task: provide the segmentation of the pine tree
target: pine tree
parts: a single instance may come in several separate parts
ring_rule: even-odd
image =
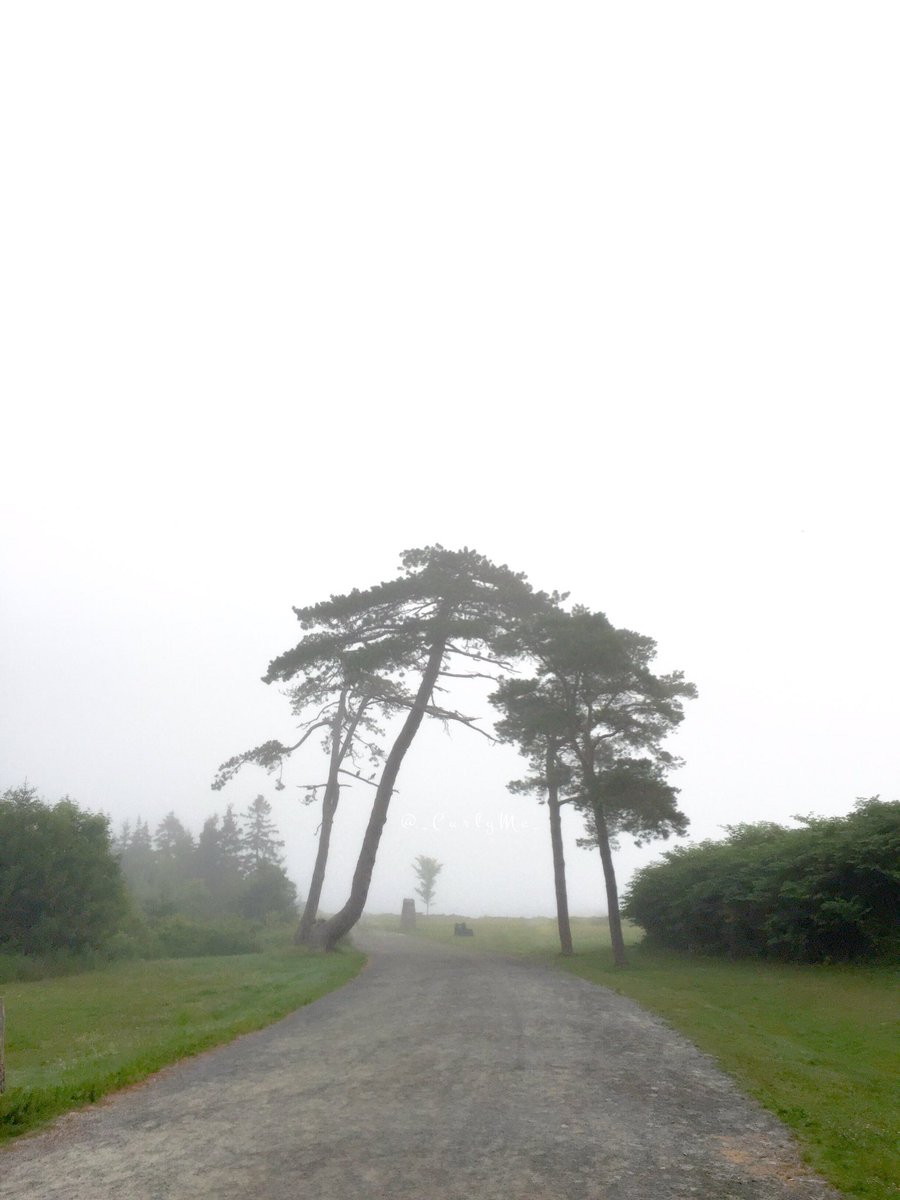
[[[148,824],[138,817],[133,828],[128,832],[124,826],[119,839],[119,857],[124,878],[132,895],[141,907],[146,908],[157,890],[156,883],[156,867],[152,839]]]
[[[264,863],[281,866],[283,858],[281,851],[285,843],[277,838],[278,829],[271,819],[272,808],[270,803],[259,793],[242,816],[243,828],[242,837],[244,871],[248,874],[258,869]]]
[[[557,609],[522,624],[515,634],[519,650],[536,664],[535,678],[505,680],[491,698],[505,716],[498,726],[502,737],[518,742],[527,755],[539,750],[542,738],[552,737],[555,762],[569,778],[574,803],[587,815],[589,831],[600,853],[605,881],[613,956],[617,967],[626,963],[612,850],[616,833],[626,832],[639,841],[685,831],[687,820],[677,807],[677,791],[664,777],[679,762],[661,743],[683,718],[683,701],[694,697],[697,689],[678,672],[658,677],[650,670],[657,648],[653,639],[612,625],[604,614],[576,606],[570,613]]]
[[[231,804],[229,804],[226,809],[219,832],[219,841],[222,869],[227,874],[235,874],[239,875],[243,873],[243,838]]]
[[[402,762],[426,715],[475,727],[475,721],[436,702],[442,676],[485,677],[485,670],[503,666],[497,647],[521,620],[542,610],[554,600],[533,590],[524,578],[468,549],[449,551],[437,545],[406,552],[402,557],[403,574],[393,580],[294,610],[305,634],[299,644],[270,663],[265,682],[289,682],[330,670],[339,663],[351,677],[362,671],[394,682],[393,707],[407,713],[384,760],[347,903],[318,930],[315,938],[330,949],[362,916],[385,820]]]
[[[194,868],[197,877],[208,884],[213,884],[222,869],[223,859],[218,815],[213,815],[206,820],[199,836],[194,857]]]
[[[170,811],[159,825],[154,836],[154,845],[161,864],[172,865],[182,869],[187,867],[194,850],[194,844],[192,836],[172,810]]]

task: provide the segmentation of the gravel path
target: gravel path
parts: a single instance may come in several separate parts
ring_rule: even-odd
[[[64,1117],[43,1134],[23,1139],[0,1153],[0,1196],[25,1200],[249,1200],[673,1200],[697,1196],[714,1200],[824,1200],[838,1196],[803,1166],[785,1129],[734,1088],[706,1057],[632,1002],[563,972],[397,935],[369,933],[357,939],[372,960],[356,981],[269,1028],[176,1066],[92,1108]]]

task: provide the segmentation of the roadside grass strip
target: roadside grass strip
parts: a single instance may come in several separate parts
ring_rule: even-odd
[[[14,1137],[66,1111],[88,1104],[115,1090],[143,1079],[162,1067],[272,1023],[346,983],[362,968],[366,956],[348,947],[326,956],[284,946],[261,953],[235,956],[129,962],[78,975],[2,985],[6,1011],[6,1091],[0,1098],[0,1141]]]
[[[576,953],[568,960],[559,955],[554,920],[478,918],[417,917],[416,934],[427,938],[503,954],[515,954],[554,963],[580,977],[627,996],[657,1014],[720,1064],[744,1089],[795,1131],[805,1159],[837,1188],[862,1200],[896,1200],[900,1192],[900,999],[897,971],[890,966],[794,965],[747,960],[732,961],[668,953],[638,944],[639,932],[630,930],[629,967],[613,968],[605,921],[577,919],[572,922]],[[472,938],[454,940],[453,923],[465,919],[475,932]],[[376,918],[379,928],[399,928],[398,918]]]

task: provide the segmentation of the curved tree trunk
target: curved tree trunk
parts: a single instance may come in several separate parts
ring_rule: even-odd
[[[295,944],[304,944],[310,941],[317,915],[329,852],[331,833],[339,797],[339,791],[336,780],[333,788],[330,778],[324,794],[321,826],[316,857],[307,898],[298,928],[294,937]]]
[[[627,965],[627,960],[620,916],[617,886],[606,817],[601,798],[595,794],[591,803],[596,826],[597,838],[603,868],[607,900],[609,925],[614,965],[619,968]]]
[[[338,772],[342,758],[343,727],[346,711],[347,689],[343,688],[340,694],[332,728],[332,741],[328,776],[323,799],[322,819],[316,858],[306,902],[294,940],[296,944],[307,943],[310,939],[316,918],[326,869],[333,823],[339,798]]]
[[[558,928],[562,955],[569,956],[573,954],[573,947],[568,907],[559,797],[559,788],[556,776],[556,758],[555,749],[552,744],[547,749],[546,774],[553,859]]]
[[[396,781],[403,759],[421,723],[438,677],[446,648],[447,635],[443,633],[437,635],[432,645],[421,683],[402,727],[387,757],[378,786],[355,872],[348,901],[340,911],[315,930],[315,942],[329,950],[356,924],[362,914],[367,896],[381,835]]]

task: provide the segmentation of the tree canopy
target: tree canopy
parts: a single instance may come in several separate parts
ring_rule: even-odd
[[[679,762],[662,743],[683,718],[683,701],[697,694],[680,671],[658,676],[651,669],[657,646],[651,638],[613,626],[605,615],[579,606],[567,611],[556,605],[523,622],[514,632],[509,645],[535,667],[533,677],[503,679],[491,699],[503,714],[497,726],[500,736],[519,745],[531,764],[534,778],[566,786],[568,798],[585,813],[589,832],[599,849],[603,866],[614,958],[621,965],[625,960],[612,848],[616,833],[627,832],[638,841],[683,832],[688,822],[676,805],[677,790],[666,781],[666,773]]]
[[[426,913],[430,912],[430,906],[434,898],[437,878],[443,868],[443,864],[434,858],[419,854],[412,865],[419,882],[416,891],[426,905]]]
[[[450,551],[438,545],[405,552],[401,559],[401,574],[392,580],[294,610],[305,635],[298,644],[272,661],[264,678],[268,683],[321,678],[340,683],[379,679],[385,703],[396,713],[405,714],[381,770],[348,901],[319,931],[323,944],[331,946],[350,929],[362,913],[384,823],[402,761],[425,715],[478,728],[475,720],[441,703],[442,679],[464,676],[494,678],[490,671],[504,660],[499,646],[511,636],[518,623],[544,609],[551,599],[534,591],[522,575],[495,564],[473,550]]]
[[[221,787],[248,762],[281,773],[285,760],[319,729],[330,761],[326,781],[310,785],[312,793],[324,788],[321,834],[309,900],[299,932],[330,948],[362,914],[382,831],[402,762],[426,716],[480,730],[476,717],[455,710],[445,698],[453,678],[481,678],[497,686],[492,698],[502,712],[497,735],[520,746],[531,767],[529,787],[539,780],[550,796],[558,898],[564,890],[558,806],[569,801],[586,815],[588,832],[601,851],[616,961],[624,960],[611,846],[616,835],[625,832],[639,841],[683,831],[687,824],[666,775],[678,762],[662,743],[683,717],[683,701],[697,694],[679,671],[662,676],[652,670],[655,642],[632,631],[615,628],[603,614],[580,607],[564,610],[565,595],[535,591],[523,576],[467,548],[455,552],[436,544],[404,552],[396,578],[294,610],[304,635],[297,644],[271,661],[263,681],[287,685],[294,713],[300,720],[300,738],[291,743],[273,739],[222,764],[213,787]],[[343,764],[363,749],[368,753],[375,793],[348,900],[342,909],[312,931],[342,774],[363,777]],[[535,670],[532,678],[504,677],[525,662]]]
[[[35,788],[24,785],[6,790],[0,798],[0,948],[33,955],[66,948],[75,951],[96,948],[115,930],[129,905],[118,862],[111,844],[108,820],[104,815],[85,812],[67,797],[52,805],[41,799]]]

